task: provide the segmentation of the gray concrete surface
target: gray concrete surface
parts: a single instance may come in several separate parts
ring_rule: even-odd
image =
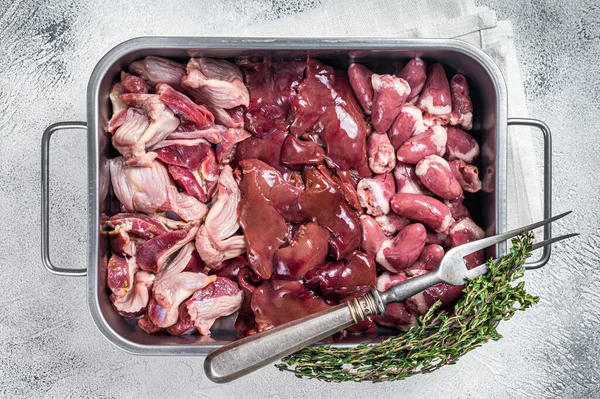
[[[499,18],[513,21],[530,114],[547,122],[554,131],[554,202],[556,211],[572,209],[576,212],[556,230],[582,232],[580,239],[558,246],[546,270],[526,276],[530,291],[541,296],[541,304],[500,326],[505,338],[476,350],[457,363],[432,374],[390,384],[329,384],[300,380],[271,368],[226,386],[213,385],[203,376],[201,357],[136,357],[120,351],[105,340],[93,325],[86,306],[84,280],[53,277],[42,269],[39,254],[39,144],[43,128],[58,120],[85,120],[85,92],[88,76],[98,59],[113,46],[130,37],[148,34],[193,35],[198,25],[215,34],[226,34],[242,24],[272,19],[319,6],[320,1],[201,1],[167,8],[162,0],[122,3],[67,0],[53,5],[36,0],[0,0],[0,210],[0,391],[0,397],[146,398],[315,397],[341,398],[356,397],[500,398],[511,397],[583,398],[600,396],[600,280],[598,276],[600,237],[600,188],[598,183],[600,142],[600,9],[594,0],[528,2],[485,0],[479,2],[497,10]],[[52,202],[52,252],[56,263],[82,266],[85,262],[86,230],[85,138],[82,132],[65,132],[53,139],[51,156]]]

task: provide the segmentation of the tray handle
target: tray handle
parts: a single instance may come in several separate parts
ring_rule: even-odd
[[[509,118],[507,122],[508,126],[525,126],[534,127],[540,130],[543,136],[544,144],[544,219],[552,217],[552,146],[551,133],[549,127],[543,122],[537,119],[523,118]],[[551,244],[544,247],[541,258],[537,261],[525,263],[525,269],[529,270],[541,268],[549,261],[551,254]],[[544,226],[544,240],[549,240],[552,236],[551,225],[550,223]]]
[[[48,271],[53,274],[63,276],[85,276],[87,273],[87,268],[73,269],[57,267],[51,262],[49,247],[49,149],[50,139],[53,134],[60,130],[67,130],[80,129],[87,130],[87,124],[84,122],[72,121],[70,122],[61,122],[53,124],[45,130],[42,137],[41,156],[41,228],[42,250],[41,252],[43,264]]]

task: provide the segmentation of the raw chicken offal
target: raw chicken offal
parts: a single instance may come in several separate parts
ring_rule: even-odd
[[[135,319],[138,327],[148,334],[198,334],[209,337],[221,318],[231,317],[240,336],[255,334],[362,296],[373,286],[382,292],[399,283],[435,270],[448,249],[484,237],[484,231],[477,225],[479,190],[491,190],[489,167],[483,183],[479,176],[479,121],[469,94],[469,76],[450,73],[448,66],[415,58],[400,64],[381,65],[382,60],[364,65],[355,59],[345,70],[313,58],[284,60],[245,56],[234,59],[192,58],[186,60],[149,56],[130,63],[110,89],[112,112],[105,128],[112,148],[107,149],[112,192],[116,199],[101,227],[111,247],[105,273],[112,308],[122,317]],[[375,332],[379,327],[406,333],[438,299],[449,310],[462,294],[462,288],[440,283],[400,303],[387,304],[387,315],[374,317],[343,330],[340,336]],[[469,269],[485,262],[482,250],[465,258]]]

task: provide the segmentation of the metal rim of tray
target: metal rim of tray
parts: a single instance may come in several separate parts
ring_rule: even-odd
[[[496,152],[500,148],[507,149],[507,124],[530,124],[541,129],[549,144],[549,131],[529,120],[508,121],[507,116],[507,99],[505,82],[497,66],[483,51],[463,41],[446,39],[314,38],[307,39],[291,38],[260,38],[140,37],[123,42],[112,49],[99,61],[91,74],[87,89],[88,101],[87,117],[88,145],[88,238],[88,263],[87,276],[88,306],[94,322],[105,338],[125,351],[136,354],[173,355],[205,355],[220,344],[191,344],[149,345],[132,342],[115,331],[103,316],[99,301],[97,288],[99,252],[99,225],[98,216],[100,211],[98,174],[99,170],[99,140],[97,129],[99,121],[98,109],[101,101],[108,100],[100,97],[100,85],[109,68],[132,52],[149,49],[156,50],[166,49],[185,50],[235,49],[254,50],[294,50],[307,51],[328,50],[348,52],[366,50],[408,50],[421,51],[440,50],[458,52],[471,58],[485,69],[496,89]],[[48,250],[48,237],[47,180],[48,144],[51,134],[60,127],[55,124],[44,133],[42,146],[42,258],[47,268],[55,274],[70,275],[85,275],[85,269],[75,270],[54,268],[50,261]],[[495,163],[496,168],[495,193],[506,193],[506,149],[501,156],[496,156]],[[506,231],[506,199],[496,197],[496,233]],[[84,128],[85,123],[67,123],[66,128]],[[549,250],[538,263],[543,266],[549,256]],[[354,343],[336,343],[340,347],[352,347]],[[505,253],[505,244],[498,247],[498,253]],[[545,183],[545,195],[549,198],[549,186]],[[545,212],[549,211],[549,202]]]

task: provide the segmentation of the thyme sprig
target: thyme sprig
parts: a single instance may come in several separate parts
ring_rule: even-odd
[[[380,344],[364,344],[351,348],[337,348],[329,346],[310,347],[289,356],[276,365],[280,370],[290,371],[300,378],[308,378],[331,382],[354,381],[367,381],[376,382],[401,380],[416,374],[429,373],[447,364],[454,364],[461,356],[491,340],[497,341],[501,337],[496,328],[498,321],[510,319],[516,311],[524,310],[539,302],[539,298],[526,293],[523,281],[513,284],[524,275],[523,264],[530,255],[534,233],[525,233],[512,240],[510,253],[495,262],[490,259],[488,273],[468,282],[463,291],[463,295],[452,312],[441,309],[439,300],[407,333],[385,339]]]

